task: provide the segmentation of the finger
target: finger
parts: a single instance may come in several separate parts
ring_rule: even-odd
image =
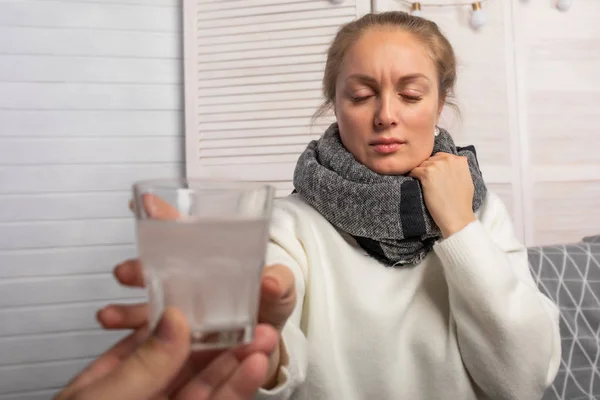
[[[261,289],[261,295],[258,320],[260,322],[269,324],[275,327],[276,329],[281,330],[292,312],[296,303],[296,296],[294,275],[288,268],[282,265],[275,265],[273,266],[265,267],[263,274]]]
[[[454,158],[458,156],[456,155],[446,151],[439,151],[430,158]]]
[[[163,390],[179,371],[185,362],[189,354],[190,344],[190,330],[184,315],[176,309],[168,308],[161,319],[153,336],[135,350],[133,354],[125,359],[117,369],[83,389],[86,398],[136,400],[150,398]]]
[[[222,353],[203,368],[199,368],[201,372],[187,382],[183,388],[179,392],[176,399],[181,400],[211,399],[214,391],[220,386],[233,374],[240,363],[235,355],[230,350]]]
[[[151,194],[145,194],[142,199],[144,207],[147,212],[151,218],[155,219],[164,220],[174,220],[179,218],[180,214],[177,209],[159,197]]]
[[[268,358],[263,352],[252,353],[240,361],[230,352],[224,352],[184,387],[178,395],[175,400],[242,400],[251,399],[264,382],[268,371]]]
[[[255,329],[254,338],[250,344],[240,346],[231,350],[239,360],[245,359],[250,353],[261,352],[267,354],[271,354],[276,348],[279,342],[279,335],[276,329],[267,324],[258,324]],[[199,351],[197,352],[193,352],[190,356],[190,364],[192,369],[201,370],[220,355],[224,351]]]
[[[409,176],[420,180],[424,175],[424,168],[420,167],[417,167],[410,171]]]
[[[141,264],[139,259],[130,259],[120,264],[115,267],[113,273],[118,282],[126,286],[139,287],[143,287],[145,286],[142,268]]]
[[[260,352],[269,355],[273,353],[279,344],[279,335],[275,328],[267,324],[258,324],[255,330],[254,339],[250,344],[237,347],[231,351],[238,360],[241,361],[253,353]],[[221,355],[224,351],[198,351],[191,354],[189,361],[179,375],[178,380],[171,385],[172,388],[180,388],[182,384],[191,380],[197,372],[202,370],[214,360]]]
[[[177,393],[198,374],[198,372],[203,370],[214,360],[221,354],[223,353],[223,350],[204,350],[202,351],[192,351],[188,360],[182,368],[175,379],[171,381],[165,392],[167,395],[172,396]]]
[[[149,317],[149,307],[147,303],[142,303],[138,304],[122,304],[108,305],[97,312],[97,319],[103,328],[108,329],[136,329],[146,325]]]
[[[255,335],[254,340],[250,344],[239,347],[233,351],[236,356],[239,360],[243,360],[252,353],[260,352],[269,355],[275,350],[279,342],[279,334],[272,326],[265,324],[258,324],[255,330]]]
[[[73,393],[77,391],[81,388],[103,377],[116,367],[121,360],[132,353],[143,341],[147,337],[148,333],[146,329],[141,329],[134,332],[122,339],[90,364],[78,375],[72,379],[58,396],[55,400],[66,399]]]
[[[215,351],[200,351],[192,352],[188,361],[178,375],[177,379],[170,384],[167,393],[179,393],[179,396],[197,396],[199,391],[206,390],[201,388],[207,386],[200,384],[200,388],[196,387],[197,383],[190,385],[185,390],[181,388],[194,380],[202,379],[196,376],[198,372],[203,370],[223,353],[222,349]],[[266,355],[273,354],[279,343],[279,336],[276,330],[272,326],[265,324],[258,324],[255,330],[254,339],[250,344],[238,347],[231,350],[237,360],[240,362],[249,356],[254,353],[262,353]],[[225,375],[226,371],[221,372]],[[192,393],[192,395],[185,394]]]
[[[270,266],[266,266],[263,270],[262,277],[262,288],[265,294],[266,295],[274,300],[278,300],[289,297],[295,292],[295,277],[289,268],[283,265],[274,265]]]
[[[421,169],[428,168],[435,165],[441,161],[441,159],[437,159],[433,157],[430,158],[425,160],[422,163],[416,167],[419,168],[423,168]]]
[[[265,380],[267,375],[269,363],[267,356],[261,353],[255,353],[245,359],[228,380],[218,390],[210,400],[249,400],[253,399],[257,390],[261,387]]]

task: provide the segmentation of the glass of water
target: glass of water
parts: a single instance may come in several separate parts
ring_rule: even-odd
[[[259,183],[211,180],[207,179],[166,179],[138,182],[133,185],[134,208],[136,217],[137,243],[151,310],[150,323],[154,328],[166,306],[174,306],[186,314],[191,330],[192,350],[227,348],[252,341],[258,313],[261,273],[264,261],[274,192],[272,187]]]

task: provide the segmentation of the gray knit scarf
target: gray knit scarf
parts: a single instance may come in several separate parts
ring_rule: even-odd
[[[418,264],[431,250],[434,244],[441,236],[441,232],[426,208],[420,182],[412,177],[402,176],[380,175],[360,163],[345,149],[340,139],[338,125],[334,122],[319,140],[311,141],[298,160],[294,175],[295,190],[305,201],[319,212],[335,227],[351,235],[363,249],[373,257],[388,266],[400,267]],[[473,211],[481,206],[487,191],[478,163],[474,146],[456,147],[449,133],[440,127],[440,133],[435,139],[433,153],[444,152],[467,157],[474,185]]]

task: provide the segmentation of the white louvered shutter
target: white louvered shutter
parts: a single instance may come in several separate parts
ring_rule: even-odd
[[[271,182],[277,189],[277,196],[289,194],[292,189],[293,172],[297,158],[311,139],[317,138],[332,121],[331,116],[322,118],[312,123],[312,117],[322,101],[321,84],[327,49],[339,26],[370,11],[370,0],[346,0],[338,4],[325,0],[298,1],[294,0],[185,0],[184,5],[184,26],[186,125],[186,170],[189,177],[216,174],[244,179]]]

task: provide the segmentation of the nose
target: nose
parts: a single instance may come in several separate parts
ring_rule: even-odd
[[[374,120],[374,124],[376,128],[381,129],[385,129],[396,126],[398,123],[398,118],[395,111],[393,104],[393,99],[389,96],[382,96],[382,97],[379,103],[379,106],[375,114]]]

